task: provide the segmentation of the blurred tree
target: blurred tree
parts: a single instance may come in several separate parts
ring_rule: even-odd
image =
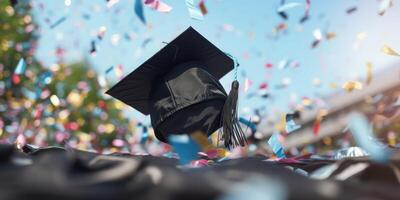
[[[11,5],[11,1],[2,0],[0,4],[0,134],[0,142],[22,144],[26,142],[40,146],[68,144],[70,146],[82,149],[91,149],[100,151],[104,149],[119,150],[129,147],[127,140],[132,140],[134,125],[125,117],[121,111],[124,105],[121,103],[105,97],[103,88],[106,84],[106,79],[89,68],[87,61],[66,66],[61,61],[46,68],[33,58],[37,37],[34,32],[38,28],[29,12],[30,8],[29,2],[25,1],[20,2],[15,5]],[[20,73],[16,71],[17,65],[24,60],[27,68]]]

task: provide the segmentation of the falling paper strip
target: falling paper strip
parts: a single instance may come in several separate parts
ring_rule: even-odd
[[[356,113],[351,116],[349,123],[347,127],[349,129],[353,136],[358,146],[359,146],[365,150],[369,153],[372,159],[378,162],[384,162],[388,160],[389,156],[390,153],[388,149],[378,142],[374,135],[372,127],[369,123],[366,117],[361,114],[357,113]]]
[[[135,13],[144,25],[145,23],[146,25],[146,22],[144,14],[142,0],[136,0],[134,5],[134,9]]]
[[[14,74],[16,74],[20,75],[24,73],[26,68],[26,64],[23,58],[21,58],[18,63],[15,69]]]
[[[268,141],[268,143],[271,147],[275,155],[279,158],[286,158],[285,153],[284,155],[284,150],[279,140],[280,134],[276,132],[277,133],[273,133],[273,134]]]
[[[195,6],[194,0],[185,0],[187,8],[188,8],[190,16],[191,16],[191,18],[198,20],[203,20],[203,15],[200,10],[200,9]]]
[[[186,134],[181,134],[183,135],[170,135],[169,137],[169,141],[173,148],[178,154],[180,159],[179,161],[181,165],[185,165],[196,159],[199,151],[200,151],[200,146],[190,137]]]
[[[394,50],[388,46],[386,45],[385,45],[381,48],[381,52],[385,53],[386,55],[399,56],[400,56],[400,54],[398,53]]]
[[[145,0],[144,3],[147,6],[159,12],[170,12],[172,9],[172,7],[163,2],[159,0]]]

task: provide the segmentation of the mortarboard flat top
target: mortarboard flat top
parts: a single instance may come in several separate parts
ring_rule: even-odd
[[[163,76],[170,72],[174,66],[191,61],[200,61],[206,66],[206,70],[217,79],[219,79],[232,70],[234,64],[232,59],[205,38],[199,33],[191,27],[190,27],[150,58],[106,92],[108,94],[120,100],[126,104],[136,109],[145,115],[149,115],[149,106],[150,94],[153,84],[163,78]]]

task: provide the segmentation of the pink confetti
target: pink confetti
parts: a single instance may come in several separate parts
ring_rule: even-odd
[[[144,3],[146,6],[152,8],[152,9],[157,11],[160,12],[170,12],[172,9],[172,7],[163,2],[159,0],[145,0]]]

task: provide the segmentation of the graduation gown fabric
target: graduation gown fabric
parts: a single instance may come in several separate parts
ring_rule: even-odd
[[[285,194],[281,199],[396,199],[400,196],[399,183],[391,171],[396,169],[390,166],[400,167],[398,158],[385,165],[380,165],[379,169],[367,159],[347,159],[337,162],[340,167],[332,173],[332,176],[345,171],[350,166],[361,163],[367,163],[373,168],[367,168],[343,181],[339,181],[329,177],[323,180],[315,180],[289,169],[285,167],[301,168],[310,173],[316,170],[307,167],[317,162],[320,166],[322,161],[311,159],[302,159],[295,165],[284,162],[265,161],[265,157],[253,157],[228,160],[220,162],[215,165],[199,168],[183,168],[177,167],[177,160],[172,158],[145,156],[137,156],[126,154],[103,155],[76,150],[67,150],[59,148],[32,149],[26,154],[22,153],[10,146],[6,147],[0,144],[0,199],[4,200],[47,199],[81,199],[96,200],[111,199],[178,200],[197,199],[202,200],[209,199],[222,200],[228,197],[239,197],[241,191],[249,200],[256,193],[268,191],[265,195],[273,195],[274,191],[270,188],[282,188]],[[256,188],[261,185],[248,180],[255,177],[262,182],[269,182],[269,186],[262,185],[258,190],[254,191],[250,188]],[[379,170],[389,170],[384,176],[379,176]],[[336,161],[328,161],[326,165],[331,164]],[[392,173],[392,178],[386,175]]]

